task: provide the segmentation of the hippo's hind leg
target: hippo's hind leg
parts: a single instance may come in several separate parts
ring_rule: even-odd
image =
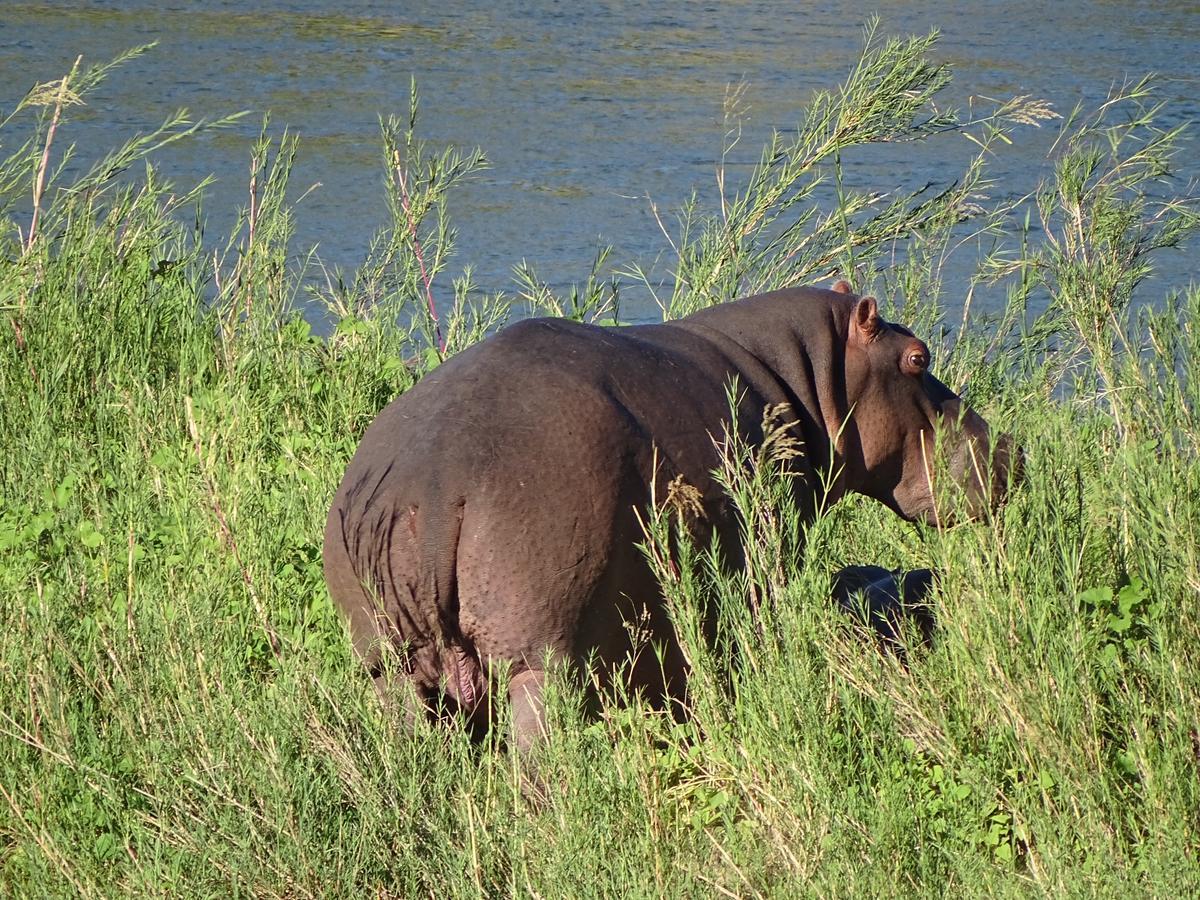
[[[394,609],[390,615],[386,603],[361,578],[349,551],[341,507],[335,503],[327,522],[323,545],[324,571],[331,598],[346,618],[354,652],[371,678],[381,702],[387,711],[400,715],[407,726],[414,726],[417,719],[426,715],[428,687],[416,683],[412,677],[413,666],[406,662],[407,650],[396,627]]]
[[[398,679],[386,673],[381,673],[374,676],[372,680],[380,702],[387,713],[399,717],[405,728],[410,731],[414,729],[418,720],[427,715],[427,706],[419,697],[413,685],[406,679]]]
[[[509,687],[509,695],[512,711],[512,738],[514,744],[522,756],[528,756],[531,750],[546,737],[545,705],[544,690],[547,672],[543,669],[528,669],[512,677]]]

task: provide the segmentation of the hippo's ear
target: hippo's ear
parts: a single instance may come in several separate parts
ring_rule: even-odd
[[[857,303],[851,315],[851,335],[856,337],[865,342],[869,342],[875,339],[881,329],[881,321],[878,314],[877,301],[872,297],[863,297]]]
[[[853,292],[851,284],[847,280],[841,279],[834,283],[831,289],[835,292],[848,295],[852,294]]]

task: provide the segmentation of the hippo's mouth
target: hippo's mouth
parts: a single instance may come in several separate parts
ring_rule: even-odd
[[[1010,433],[1001,433],[993,442],[986,439],[967,439],[959,443],[948,465],[949,480],[953,486],[950,491],[931,491],[930,505],[920,518],[930,525],[946,527],[965,521],[977,521],[998,510],[1007,500],[1011,491],[1024,477],[1024,454]]]

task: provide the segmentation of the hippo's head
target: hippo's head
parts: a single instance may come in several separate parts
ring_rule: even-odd
[[[846,341],[845,364],[847,398],[852,412],[844,430],[842,443],[847,487],[881,501],[906,519],[945,524],[953,517],[950,506],[962,508],[971,519],[1002,503],[1011,480],[1019,476],[1020,454],[1009,433],[993,437],[986,422],[931,373],[928,346],[904,327],[885,322],[879,315],[876,302],[871,296],[855,299],[850,310]],[[964,502],[957,504],[945,488],[958,489]],[[847,294],[850,288],[841,282],[835,289]]]

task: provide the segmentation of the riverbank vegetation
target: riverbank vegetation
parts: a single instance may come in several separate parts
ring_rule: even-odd
[[[719,187],[664,222],[676,254],[666,274],[606,262],[564,297],[522,267],[511,296],[483,296],[454,252],[453,189],[486,163],[478,150],[428,148],[417,139],[415,115],[383,123],[383,177],[391,218],[356,272],[329,271],[291,242],[290,165],[303,143],[269,128],[253,147],[247,208],[227,242],[202,241],[196,221],[203,188],[169,185],[153,167],[155,148],[225,124],[178,117],[104,156],[69,152],[72,114],[105,88],[103,65],[36,88],[0,125],[0,840],[0,885],[5,895],[503,896],[1016,894],[1193,895],[1200,884],[1200,666],[1200,466],[1200,290],[1153,286],[1156,254],[1174,251],[1198,226],[1196,198],[1170,175],[1181,132],[1162,128],[1151,81],[1120,85],[1104,105],[1053,118],[1049,106],[1024,97],[959,116],[940,105],[952,73],[932,60],[933,38],[887,41],[873,34],[841,87],[810,98],[798,132],[776,135],[744,182],[720,169]],[[715,575],[702,548],[686,548],[660,572],[683,635],[701,598],[716,597],[740,650],[736,666],[688,638],[696,685],[692,719],[675,725],[631,700],[584,721],[567,687],[552,697],[553,732],[537,763],[546,798],[528,803],[517,757],[498,742],[475,748],[460,729],[421,727],[411,735],[382,710],[357,665],[321,578],[321,533],[329,501],[361,433],[379,409],[448,355],[528,312],[619,320],[619,285],[643,280],[668,317],[756,291],[837,276],[888,299],[893,315],[930,339],[938,374],[1026,447],[1026,484],[989,520],[944,531],[907,525],[873,502],[843,501],[806,526],[795,519],[772,454],[731,446],[726,477],[747,526],[748,576]],[[830,573],[847,562],[937,570],[935,644],[899,660],[881,652],[828,601]],[[862,152],[920,153],[921,141],[968,141],[978,150],[956,183],[899,193],[889,183],[852,191],[842,177]],[[1060,129],[1036,195],[1014,199],[988,178],[988,159],[1035,129]],[[976,270],[965,296],[942,283],[946,260],[969,258]],[[648,553],[661,561],[672,516],[667,506],[649,520]],[[1005,298],[990,319],[976,314],[982,296]],[[726,155],[739,139],[734,103]]]

